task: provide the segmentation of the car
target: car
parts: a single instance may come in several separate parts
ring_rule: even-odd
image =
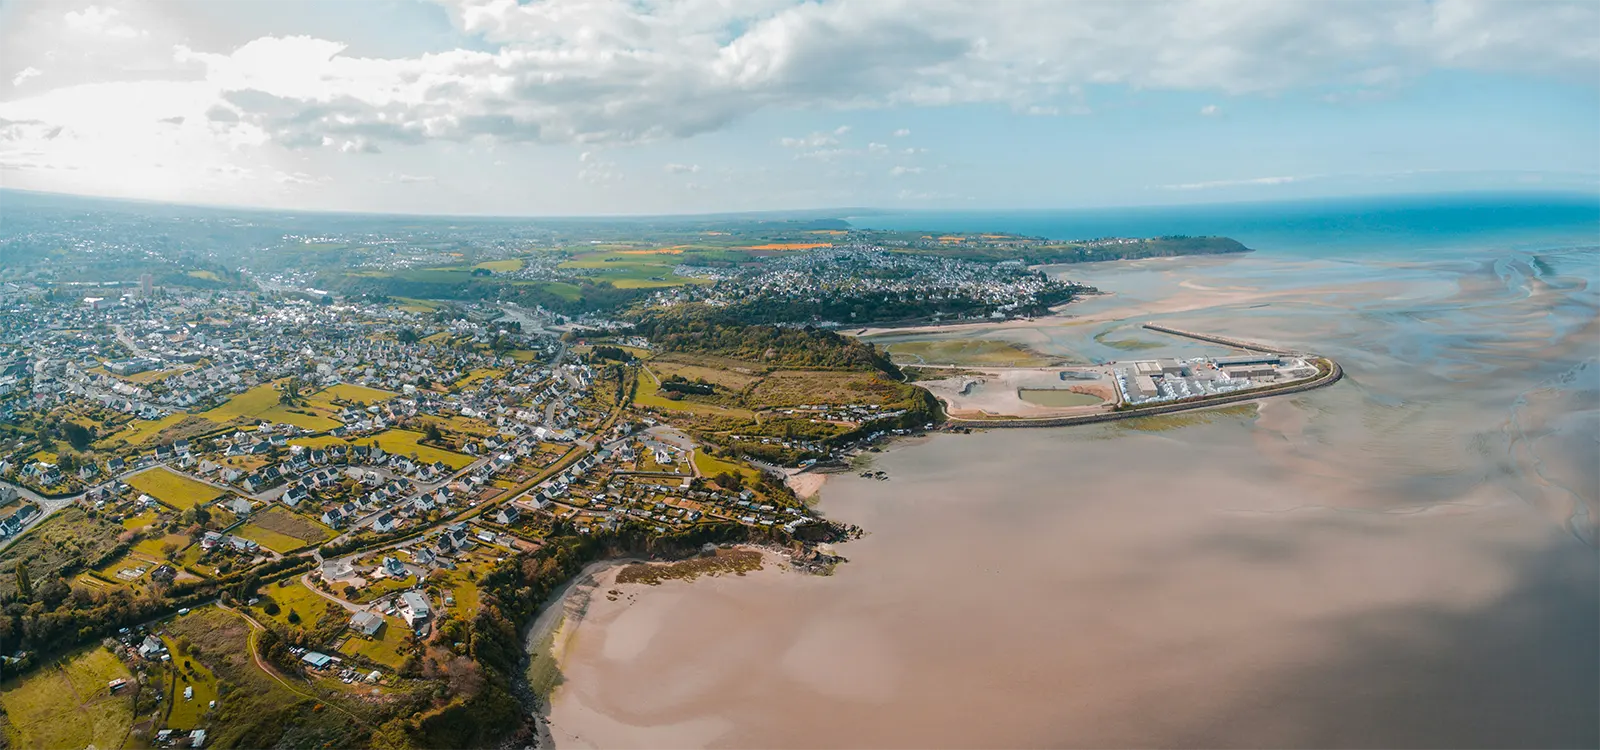
[[[178,610],[177,614],[180,616],[186,615],[190,612],[190,608],[182,608]]]

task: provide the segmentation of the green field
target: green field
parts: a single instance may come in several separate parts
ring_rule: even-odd
[[[257,619],[272,620],[286,626],[293,626],[309,629],[313,628],[326,617],[345,617],[344,610],[305,586],[296,579],[288,579],[289,586],[271,585],[263,587],[261,592],[279,605],[279,612],[275,615],[267,615],[259,605],[255,609]],[[297,613],[301,622],[296,626],[288,620],[291,611]]]
[[[165,431],[171,430],[176,434],[205,431],[217,427],[215,423],[200,417],[181,412],[155,420],[135,420],[129,423],[121,430],[99,441],[98,445],[109,446],[121,443],[136,447],[143,446],[157,441]],[[190,424],[184,425],[187,420]],[[193,429],[182,429],[188,427]]]
[[[694,465],[701,475],[707,478],[714,477],[720,473],[741,474],[746,482],[753,482],[760,479],[760,472],[755,469],[746,467],[739,464],[709,455],[702,450],[696,449],[693,456]]]
[[[485,269],[494,272],[513,272],[521,269],[524,265],[524,260],[514,258],[480,262],[471,267],[477,269]]]
[[[190,545],[190,539],[185,534],[166,534],[141,540],[131,548],[133,552],[154,560],[164,560],[163,547],[168,543],[174,544],[179,551]]]
[[[1025,402],[1047,407],[1071,407],[1103,404],[1101,397],[1089,394],[1079,393],[1063,388],[1021,388],[1018,392],[1019,398]]]
[[[265,548],[281,554],[324,541],[334,536],[334,532],[318,522],[282,507],[274,506],[252,517],[250,522],[234,531],[241,537],[255,541]]]
[[[228,402],[199,415],[216,423],[226,423],[236,420],[252,421],[261,420],[290,424],[310,430],[326,430],[338,427],[342,424],[324,414],[332,407],[320,407],[309,399],[307,406],[289,407],[279,403],[280,391],[271,384],[264,384],[232,397]],[[301,411],[316,412],[312,414],[297,413]]]
[[[372,438],[366,438],[363,442],[371,442],[375,440],[384,451],[408,456],[415,452],[419,459],[426,462],[442,461],[454,469],[459,469],[472,463],[475,459],[470,456],[427,446],[417,443],[425,436],[421,433],[407,430],[391,429],[378,434]]]
[[[369,639],[358,634],[352,634],[339,649],[344,653],[351,656],[360,655],[391,669],[398,669],[405,663],[405,657],[400,650],[405,646],[410,632],[403,621],[394,617],[385,617],[385,624],[374,639]]]
[[[213,672],[197,659],[178,654],[176,640],[163,639],[172,655],[173,660],[168,670],[168,678],[164,683],[167,698],[165,702],[169,709],[166,719],[166,727],[176,730],[187,731],[204,726],[202,720],[208,710],[209,702],[218,698],[218,682]],[[183,696],[186,687],[193,687],[193,699],[185,700]]]
[[[150,495],[165,504],[179,510],[184,510],[214,500],[222,495],[223,491],[210,485],[194,480],[163,467],[157,467],[129,477],[125,481],[137,491]]]
[[[687,400],[670,400],[660,393],[657,382],[648,372],[639,377],[633,400],[634,405],[674,411],[721,416],[727,416],[750,420],[755,418],[754,412],[747,409],[724,407]]]
[[[951,339],[945,340],[896,342],[888,345],[886,350],[897,364],[1026,367],[1046,366],[1059,362],[1062,358],[1052,357],[1011,342],[976,339]]]
[[[59,665],[47,666],[21,679],[0,683],[0,707],[4,708],[6,746],[10,748],[48,750],[60,748],[114,748],[124,746],[134,720],[132,699],[137,687],[131,684],[112,694],[107,683],[116,678],[129,679],[133,676],[113,654],[96,645],[65,657]]]
[[[365,405],[375,404],[394,398],[397,394],[392,392],[353,384],[343,383],[322,390],[310,396],[307,400],[310,404],[331,409],[335,408],[334,401],[341,401]]]

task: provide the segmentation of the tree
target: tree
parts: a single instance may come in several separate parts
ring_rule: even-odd
[[[57,465],[63,474],[70,474],[76,471],[78,467],[77,459],[73,454],[64,452],[58,455]]]
[[[74,422],[66,421],[61,424],[61,432],[73,449],[80,451],[86,451],[92,442],[94,435],[88,429]]]
[[[436,423],[429,423],[425,433],[425,440],[429,442],[442,442],[444,438]]]
[[[19,597],[25,601],[32,599],[33,591],[30,574],[26,566],[23,562],[19,561],[16,565],[15,576]]]
[[[420,336],[416,330],[408,328],[400,330],[396,335],[396,338],[399,343],[408,344],[416,343],[420,340]]]

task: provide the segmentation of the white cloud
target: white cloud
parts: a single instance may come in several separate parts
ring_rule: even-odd
[[[1204,190],[1233,187],[1248,186],[1278,185],[1298,182],[1314,178],[1313,174],[1303,176],[1275,176],[1241,179],[1208,181],[1202,182],[1160,185],[1161,189],[1174,190]]]
[[[893,177],[899,177],[909,175],[914,175],[923,173],[924,169],[920,167],[896,166],[889,170],[889,174]]]
[[[901,128],[893,131],[893,136],[897,138],[908,137],[911,133],[910,129],[905,128]]]
[[[28,66],[19,71],[12,79],[12,86],[20,86],[29,79],[43,74],[38,68]]]
[[[700,171],[699,165],[695,164],[687,164],[669,163],[664,165],[664,171],[670,174],[681,174],[696,173]]]
[[[89,6],[81,10],[67,12],[63,17],[63,22],[68,29],[81,33],[128,39],[146,36],[148,32],[119,21],[121,14],[120,9],[97,6]]]
[[[1204,106],[1199,110],[1199,114],[1203,116],[1213,116],[1219,114],[1220,110],[1218,106],[1213,104],[1209,104]]]
[[[779,140],[780,145],[789,148],[818,148],[838,145],[839,141],[832,135],[819,132],[814,132],[807,136],[798,138],[794,137],[784,137]]]

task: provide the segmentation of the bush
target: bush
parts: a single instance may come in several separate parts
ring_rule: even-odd
[[[263,605],[263,611],[270,616],[276,616],[282,610],[275,601],[268,599]]]

